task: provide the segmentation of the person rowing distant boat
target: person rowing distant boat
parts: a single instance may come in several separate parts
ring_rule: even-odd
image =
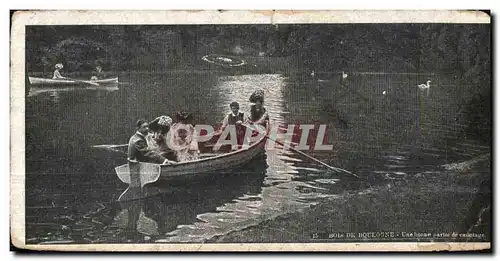
[[[64,64],[59,63],[55,65],[55,70],[53,75],[53,79],[64,79],[66,78],[62,76],[60,72],[60,70],[62,70],[64,66],[62,65]]]
[[[66,80],[65,82],[66,84],[69,80],[71,82],[82,83],[97,86],[99,86],[99,84],[94,82],[78,80],[65,77],[62,76],[60,72],[64,67],[61,63],[59,63],[55,65],[55,69],[52,80]],[[31,83],[31,79],[30,77],[30,81]]]
[[[92,73],[91,80],[94,81],[102,78],[103,76],[102,67],[98,65],[98,67],[97,65]]]
[[[141,119],[136,122],[136,133],[130,138],[128,146],[128,160],[132,162],[147,162],[159,164],[174,164],[175,162],[170,161],[158,153],[152,150],[148,145],[146,138],[148,134],[149,130],[149,123],[145,120]]]

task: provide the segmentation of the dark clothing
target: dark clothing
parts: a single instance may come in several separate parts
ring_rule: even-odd
[[[268,121],[269,119],[269,117],[264,107],[261,108],[261,110],[257,110],[255,105],[252,105],[251,107],[249,120],[250,118],[250,120],[255,123],[264,124],[264,122],[256,122],[259,121]]]
[[[166,140],[165,142],[165,137],[162,135],[161,135],[157,138],[152,140],[154,140],[158,146],[158,153],[162,156],[169,160],[174,161],[178,161],[177,158],[177,157],[174,151],[168,147]]]
[[[239,111],[238,115],[234,116],[233,115],[232,113],[228,114],[228,124],[232,125],[236,124],[237,121],[242,121],[243,123],[244,119],[244,113],[240,112]]]
[[[165,157],[162,156],[152,151],[148,147],[147,142],[144,136],[140,133],[136,133],[129,139],[128,152],[128,156],[129,160],[135,160],[141,162],[147,162],[161,164],[165,161]]]
[[[237,144],[242,145],[243,143],[246,128],[244,126],[240,125],[236,125],[236,122],[239,121],[243,122],[244,120],[244,113],[240,112],[235,117],[232,113],[228,114],[228,124],[231,125],[235,125],[236,128]]]
[[[239,120],[243,123],[245,119],[243,118],[245,117],[243,112],[238,112],[237,116],[232,114],[234,113],[229,113],[224,120],[223,124],[222,129],[229,127],[227,126],[235,127],[236,131],[237,144],[241,145],[243,142],[246,128],[242,125],[240,124],[236,124]]]
[[[170,150],[165,151],[161,151],[160,154],[162,156],[167,159],[171,161],[178,161],[177,155],[176,155],[175,151],[168,149]]]
[[[100,72],[96,70],[93,70],[92,73],[92,77],[90,78],[99,79],[103,79],[105,76],[103,71],[100,71]]]

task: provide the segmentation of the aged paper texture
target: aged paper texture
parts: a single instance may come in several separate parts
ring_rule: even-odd
[[[480,11],[214,11],[60,11],[18,11],[12,18],[11,43],[11,150],[10,219],[12,244],[22,249],[68,251],[463,251],[490,249],[492,220],[491,145],[491,16]]]

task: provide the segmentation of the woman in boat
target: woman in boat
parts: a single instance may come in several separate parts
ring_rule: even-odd
[[[161,155],[166,158],[173,161],[177,161],[176,155],[174,151],[168,147],[167,142],[167,135],[170,130],[172,123],[172,119],[167,116],[160,116],[155,119],[149,123],[149,128],[152,132],[148,137],[148,144],[152,149],[156,151]]]
[[[267,124],[269,120],[269,116],[266,110],[263,105],[264,103],[264,91],[262,90],[257,90],[252,94],[250,98],[250,102],[254,104],[252,104],[250,110],[250,114],[247,120],[252,123],[255,124],[259,124],[265,126],[267,126]]]
[[[188,121],[190,118],[190,114],[183,112],[178,112],[176,116],[177,122],[172,125],[170,133],[170,146],[174,151],[176,155],[177,160],[180,162],[198,160],[200,151],[198,147],[198,143],[195,136],[194,126],[188,123]]]
[[[60,63],[59,63],[55,65],[55,70],[53,75],[53,79],[63,79],[65,78],[61,75],[60,70],[64,69],[63,68],[63,65]]]
[[[96,67],[92,73],[91,81],[95,81],[99,79],[103,78],[103,76],[102,67],[98,65],[97,67],[96,65]]]

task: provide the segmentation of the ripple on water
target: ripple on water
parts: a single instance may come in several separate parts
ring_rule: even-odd
[[[278,156],[278,158],[285,161],[289,161],[290,163],[290,161],[297,162],[302,162],[303,160],[297,158],[293,158],[288,156],[283,155],[279,155],[281,156]]]
[[[318,179],[314,180],[315,183],[324,184],[335,184],[340,181],[338,180],[340,179]]]
[[[320,172],[324,172],[323,171],[316,168],[309,167],[295,166],[296,171],[297,170],[304,171],[316,172],[316,173]]]
[[[203,242],[215,236],[246,228],[291,212],[295,212],[314,205],[320,200],[334,196],[326,193],[327,189],[318,186],[322,182],[313,185],[294,179],[306,172],[322,173],[319,169],[308,166],[296,166],[297,163],[303,163],[302,159],[296,158],[294,154],[280,146],[275,146],[275,150],[268,150],[266,154],[268,166],[262,188],[258,195],[243,195],[232,201],[217,207],[217,212],[202,213],[196,217],[202,222],[197,222],[190,226],[178,226],[174,231],[169,233],[170,237],[156,240],[159,242]],[[267,82],[265,90],[274,99],[266,99],[266,106],[270,112],[277,112],[273,117],[277,123],[286,123],[281,116],[285,110],[282,103],[282,94],[281,89],[284,85],[284,78],[276,75],[268,75],[262,76],[256,75],[250,76],[237,76],[228,78],[232,83],[244,88],[239,95],[245,96],[237,99],[244,100],[256,89],[254,82]],[[331,181],[328,185],[334,185],[340,180]],[[250,80],[253,84],[243,83]],[[277,135],[278,140],[284,135]],[[228,83],[222,83],[223,87]]]

